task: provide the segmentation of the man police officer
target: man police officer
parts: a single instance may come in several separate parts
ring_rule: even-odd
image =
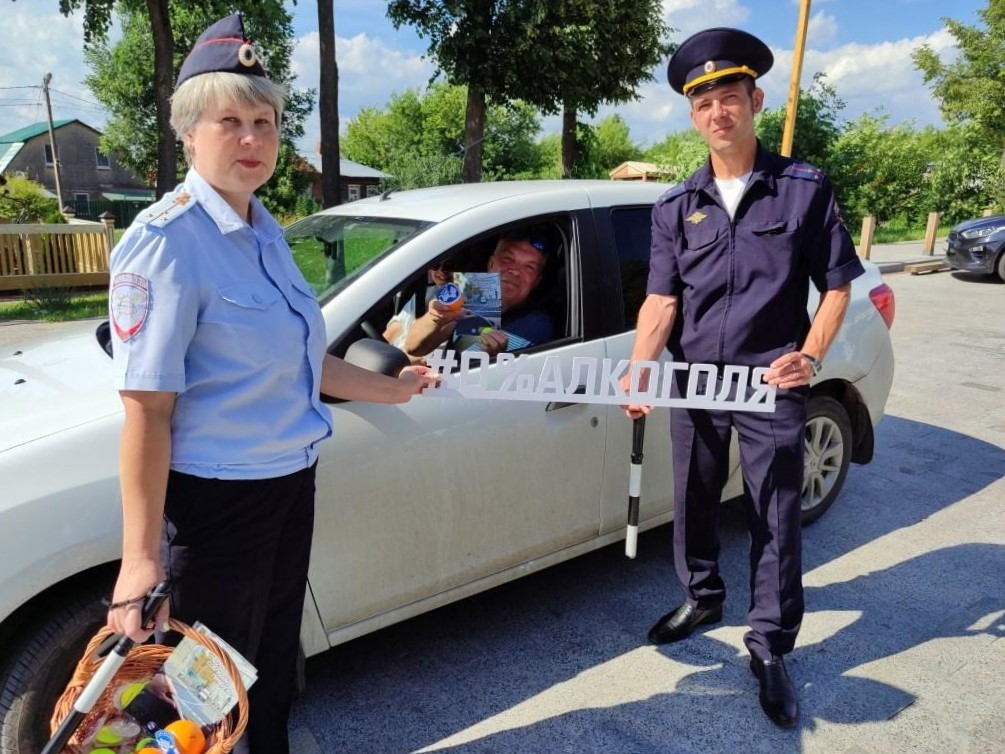
[[[692,124],[709,145],[709,160],[697,172],[659,197],[652,214],[652,244],[647,296],[639,312],[632,361],[657,359],[666,345],[678,361],[770,368],[765,380],[778,389],[774,414],[690,409],[671,410],[674,475],[674,563],[686,600],[654,625],[648,636],[657,645],[683,639],[699,626],[720,621],[726,588],[718,570],[717,510],[726,476],[731,427],[738,432],[750,540],[751,594],[745,639],[765,714],[780,727],[795,725],[799,703],[782,657],[792,650],[803,615],[800,526],[805,408],[809,385],[840,326],[847,307],[851,281],[864,271],[841,221],[830,182],[819,169],[764,150],[755,136],[754,117],[763,108],[764,94],[754,81],[770,69],[774,56],[763,42],[740,29],[714,28],[697,33],[682,43],[670,60],[667,73],[672,88],[688,98]],[[811,323],[806,307],[810,280],[822,294]],[[652,407],[634,404],[625,409],[631,419],[648,413]],[[740,389],[727,383],[716,386],[716,392]],[[674,384],[674,396],[683,395],[684,384]]]

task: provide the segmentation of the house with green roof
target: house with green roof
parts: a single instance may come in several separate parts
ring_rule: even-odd
[[[72,205],[80,217],[100,214],[109,202],[127,202],[145,206],[155,199],[155,191],[146,181],[121,165],[114,155],[105,155],[100,148],[100,132],[76,118],[53,121],[55,149],[59,170],[60,206]],[[46,121],[28,125],[0,136],[0,175],[21,175],[39,183],[55,198],[56,182],[52,147]]]

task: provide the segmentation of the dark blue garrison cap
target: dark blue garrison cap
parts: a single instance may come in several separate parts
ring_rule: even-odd
[[[176,88],[189,78],[205,73],[218,72],[225,72],[268,77],[250,40],[245,38],[243,20],[240,13],[235,13],[214,23],[201,35],[181,66],[176,84]]]
[[[718,27],[698,32],[684,41],[670,58],[668,66],[668,77],[671,88],[687,97],[720,84],[738,80],[744,77],[755,79],[769,71],[773,63],[773,55],[768,47],[758,38],[746,32],[734,28]]]

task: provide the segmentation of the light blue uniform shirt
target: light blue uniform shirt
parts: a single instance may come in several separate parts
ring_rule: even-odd
[[[316,461],[318,443],[332,434],[331,412],[320,402],[321,369],[326,347],[325,325],[314,294],[296,266],[278,224],[254,197],[251,227],[194,171],[190,169],[183,183],[138,217],[111,254],[110,310],[116,386],[117,390],[162,391],[178,393],[172,421],[172,469],[200,477],[226,479],[274,478],[299,471]]]

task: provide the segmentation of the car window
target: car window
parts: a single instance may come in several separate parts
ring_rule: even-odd
[[[317,213],[291,225],[284,231],[287,242],[291,248],[296,264],[323,304],[358,274],[399,244],[430,227],[432,223],[405,219],[351,216]]]
[[[621,274],[622,299],[624,308],[624,330],[634,329],[639,309],[645,297],[649,271],[649,261],[651,241],[651,207],[637,207],[611,210],[611,223]]]
[[[571,221],[564,217],[530,221],[497,228],[469,239],[447,251],[424,268],[416,270],[387,294],[381,301],[362,317],[349,340],[364,336],[372,337],[379,331],[380,338],[399,348],[404,348],[408,333],[417,318],[425,314],[436,289],[446,278],[436,272],[448,272],[459,282],[468,273],[484,273],[500,238],[504,236],[525,238],[534,244],[539,243],[547,249],[547,260],[541,271],[540,281],[520,306],[502,314],[502,328],[511,339],[512,351],[538,350],[570,337],[568,312],[569,272],[568,258],[571,251]],[[480,295],[465,304],[465,308],[478,316],[483,308],[491,310],[493,296],[501,295],[501,290]],[[471,345],[471,338],[462,342],[464,333],[457,331],[457,344],[449,342],[440,345]],[[347,345],[340,344],[335,353],[342,352]],[[413,362],[424,354],[412,354]],[[470,321],[480,321],[476,315]]]

